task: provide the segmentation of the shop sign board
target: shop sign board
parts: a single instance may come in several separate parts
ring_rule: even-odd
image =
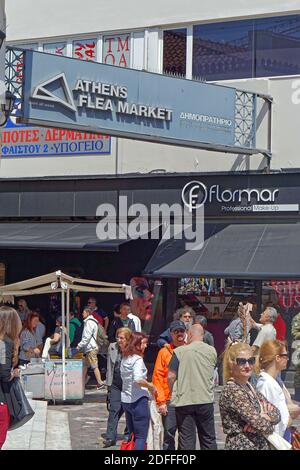
[[[189,180],[183,187],[181,193],[181,201],[188,209],[190,213],[204,206],[205,214],[215,213],[219,213],[223,215],[236,215],[240,216],[245,214],[264,215],[272,215],[275,213],[299,213],[299,201],[295,200],[291,201],[291,190],[287,191],[279,186],[277,187],[268,187],[267,183],[262,186],[249,187],[249,180],[247,185],[243,186],[242,184],[232,186],[226,184],[226,178],[223,184],[208,184],[202,180]]]
[[[72,130],[14,125],[10,120],[1,133],[0,138],[1,150],[2,158],[50,157],[56,156],[103,155],[111,155],[111,136],[87,132],[80,132]]]
[[[242,148],[235,144],[235,111],[236,89],[229,87],[174,78],[156,74],[103,64],[83,61],[26,50],[25,57],[23,99],[21,121],[32,125],[57,127],[82,131],[99,132],[110,135],[162,143],[201,148],[214,148],[215,150],[234,149],[241,152]]]
[[[63,369],[62,360],[53,360],[45,361],[45,400],[63,400]],[[84,395],[83,372],[83,365],[82,360],[66,360],[65,366],[66,388],[66,399],[73,400],[82,400]]]

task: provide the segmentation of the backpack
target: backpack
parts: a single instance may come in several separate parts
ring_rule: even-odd
[[[93,334],[92,336],[96,342],[99,350],[98,352],[101,353],[107,353],[109,345],[110,344],[107,336],[104,329],[100,323],[96,320],[93,318],[89,318],[89,320],[90,320],[97,324],[97,334],[96,339]]]
[[[72,320],[70,322],[71,325],[71,322],[75,327],[74,339],[70,345],[72,347],[77,347],[77,346],[80,342],[82,338],[84,326],[83,321],[80,326],[76,323],[72,323]]]

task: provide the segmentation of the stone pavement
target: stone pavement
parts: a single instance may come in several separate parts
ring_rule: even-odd
[[[103,449],[102,441],[105,436],[108,415],[106,407],[106,391],[97,391],[93,388],[87,389],[83,405],[64,404],[64,405],[49,406],[50,413],[55,412],[57,416],[61,413],[68,415],[70,428],[71,448],[74,450],[99,450]],[[218,448],[221,449],[224,447],[224,435],[222,431],[220,415],[217,403],[220,389],[216,389],[215,418]],[[107,450],[118,450],[123,437],[122,433],[125,427],[125,418],[123,415],[120,421],[118,430],[119,432],[117,445]]]
[[[8,432],[7,439],[3,447],[3,450],[67,450],[71,449],[71,443],[68,418],[68,414],[49,410],[47,401],[35,400],[29,400],[32,407],[35,412],[34,417],[23,426],[13,431]]]
[[[47,406],[47,402],[42,401],[32,400],[31,402],[36,414],[33,419],[17,430],[8,433],[8,438],[2,450],[103,450],[103,437],[105,437],[108,413],[106,407],[106,391],[98,391],[90,387],[86,391],[83,405],[69,404],[51,405]],[[221,387],[217,387],[215,395],[215,420],[218,449],[223,449],[225,438],[222,429],[218,405],[218,401]],[[119,432],[117,445],[107,450],[115,450],[119,449],[122,438],[122,433],[125,427],[125,417],[123,416],[120,421],[118,430]],[[295,424],[300,428],[300,417]]]
[[[3,447],[3,450],[43,450],[46,446],[46,432],[47,410],[47,402],[34,400],[29,400],[32,407],[35,412],[35,416],[23,426],[13,431],[8,432],[7,439]]]

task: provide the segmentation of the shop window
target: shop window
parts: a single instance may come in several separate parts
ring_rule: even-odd
[[[184,278],[180,279],[178,289],[178,300],[180,306],[188,305],[192,307],[197,314],[201,314],[210,320],[232,320],[237,312],[239,302],[256,304],[255,284],[253,281],[241,280],[228,280],[213,278],[206,278]]]
[[[131,34],[123,34],[121,35],[112,35],[103,37],[103,63],[105,64],[118,66],[123,67],[130,67],[130,45]]]
[[[253,35],[253,31],[254,25],[253,20],[247,20],[214,24],[198,25],[193,27],[193,77],[202,77],[208,80],[221,80],[252,77],[254,64]]]
[[[300,15],[287,16],[209,24],[193,26],[193,76],[199,76],[209,80],[219,80],[300,74]]]
[[[79,59],[89,61],[96,61],[97,59],[97,40],[95,39],[84,39],[80,40],[77,40],[73,41],[73,57]]]
[[[15,47],[28,50],[38,50],[38,43],[34,43],[30,44],[16,44]]]
[[[57,55],[66,56],[67,54],[67,43],[65,42],[58,42],[56,43],[50,43],[44,44],[43,49],[45,53],[53,54]]]
[[[163,36],[163,73],[168,74],[175,74],[185,76],[186,74],[186,53],[187,33],[187,29],[177,29],[173,30],[168,30],[164,31]]]
[[[263,19],[259,19],[255,20],[255,27],[254,32],[256,56],[255,57],[255,73],[256,77],[300,74],[300,15],[287,16]]]

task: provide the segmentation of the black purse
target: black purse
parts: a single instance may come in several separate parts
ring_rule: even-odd
[[[35,414],[26,396],[22,386],[18,377],[14,377],[8,384],[9,391],[6,395],[8,409],[10,416],[10,424],[8,430],[11,431],[16,429],[22,426],[32,418]]]

